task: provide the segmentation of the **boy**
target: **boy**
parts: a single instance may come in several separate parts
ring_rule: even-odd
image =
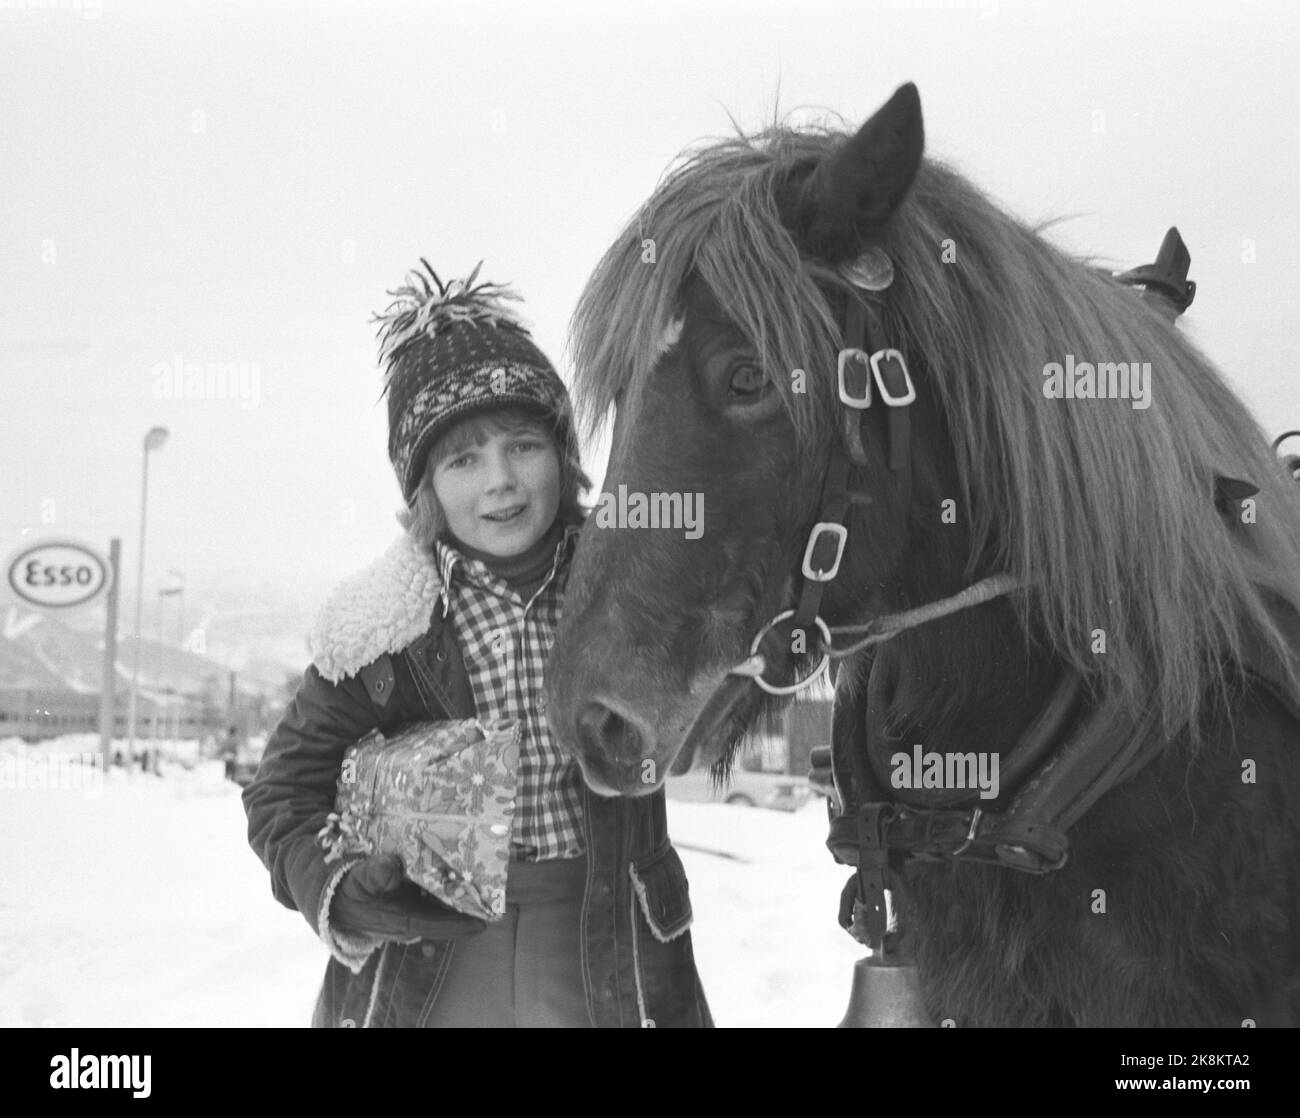
[[[274,896],[304,915],[332,952],[313,1024],[389,1026],[712,1025],[694,965],[688,929],[691,917],[684,870],[667,837],[663,794],[628,800],[595,797],[549,734],[541,682],[581,521],[580,490],[587,488],[563,383],[504,301],[515,294],[471,277],[445,285],[424,261],[379,321],[390,427],[389,452],[408,506],[400,518],[406,533],[382,559],[332,593],[312,633],[313,662],[295,699],[271,738],[257,776],[244,795],[251,844],[271,872]],[[455,913],[407,880],[393,856],[328,862],[315,839],[331,809],[343,751],[375,726],[387,733],[412,721],[517,718],[523,725],[504,919],[487,925]]]

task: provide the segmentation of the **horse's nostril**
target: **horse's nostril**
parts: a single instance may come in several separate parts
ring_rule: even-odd
[[[586,705],[579,716],[577,730],[581,746],[587,754],[600,756],[613,763],[624,765],[635,765],[643,756],[644,739],[641,730],[634,724],[603,703],[591,702]]]

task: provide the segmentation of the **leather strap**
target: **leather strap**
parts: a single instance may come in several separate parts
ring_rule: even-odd
[[[846,526],[852,505],[857,500],[865,499],[864,495],[851,492],[848,484],[853,462],[866,465],[861,436],[862,412],[844,406],[844,439],[832,441],[830,456],[820,495],[818,523]],[[791,630],[811,631],[820,612],[821,602],[829,582],[804,577],[795,611],[790,623]],[[867,313],[866,306],[860,298],[850,294],[846,310],[843,347],[847,349],[865,349],[869,342],[866,332]]]
[[[1160,732],[1158,710],[1153,704],[1138,722],[1116,704],[1106,703],[1090,711],[1059,751],[1042,764],[1016,795],[1009,814],[1046,821],[1063,831],[1069,829],[1107,790],[1138,772],[1169,744],[1169,739]]]
[[[1036,714],[1012,749],[1001,754],[999,760],[999,784],[1002,789],[1013,789],[1060,747],[1070,728],[1077,720],[1082,703],[1083,679],[1077,672],[1063,668],[1048,699]],[[888,733],[887,716],[892,693],[884,666],[878,660],[869,677],[865,713],[868,762],[879,787],[890,788],[895,799],[902,802],[914,801],[919,807],[950,807],[973,800],[978,796],[978,789],[912,790],[892,789],[890,780],[893,754],[911,749],[906,738]]]
[[[908,405],[890,406],[883,398],[879,401],[888,411],[889,468],[891,472],[910,471],[910,430]],[[865,318],[865,348],[874,355],[900,352],[885,344],[888,338],[880,311],[876,304],[859,300],[853,300],[853,305],[861,307]],[[892,399],[900,399],[907,396],[911,387],[910,379],[904,360],[901,356],[882,358],[875,363],[884,387]]]
[[[1063,866],[1069,844],[1064,830],[1009,813],[984,812],[981,808],[937,810],[878,804],[864,805],[855,816],[842,816],[832,821],[828,846],[840,862],[860,865],[863,834],[870,838],[873,823],[884,845],[876,848],[904,852],[911,858],[920,855],[967,860],[1007,865],[1033,873],[1045,873]]]
[[[905,400],[913,388],[902,358],[881,356],[898,352],[885,344],[887,336],[878,305],[854,291],[847,296],[842,348],[867,353],[885,389],[872,405],[886,408],[889,470],[897,477],[905,518],[910,513],[912,490],[910,438],[910,402],[892,406],[885,403],[885,390],[892,399]],[[848,483],[852,465],[867,466],[862,430],[869,409],[858,409],[842,404],[843,438],[833,442],[820,498],[818,522],[846,526],[852,503],[871,503],[868,495],[850,490]],[[814,625],[828,583],[804,577],[790,629],[808,631]],[[870,393],[873,371],[867,371],[858,393]]]
[[[831,459],[823,483],[820,507],[819,523],[845,524],[851,504],[847,485],[851,461],[838,443],[833,447]],[[804,577],[795,612],[790,622],[791,630],[811,631],[820,612],[821,602],[829,583]]]
[[[1009,809],[988,813],[981,808],[925,807],[875,800],[857,803],[853,795],[842,796],[845,810],[832,821],[828,846],[839,862],[858,866],[854,905],[843,904],[840,915],[852,910],[854,934],[874,948],[883,943],[885,907],[882,894],[900,860],[958,858],[1042,874],[1062,867],[1068,855],[1068,830],[1110,789],[1134,777],[1170,744],[1153,706],[1136,719],[1112,701],[1089,705],[1080,699],[1081,680],[1069,670],[1015,747],[1009,752],[1004,785],[1015,791]],[[894,794],[880,768],[882,750],[902,742],[883,733],[889,689],[880,662],[872,662],[861,726],[865,748],[855,749],[851,734],[846,747],[853,788],[888,797]],[[1300,700],[1285,665],[1257,632],[1243,635],[1241,662],[1237,670],[1245,681],[1260,684],[1300,727]],[[1292,647],[1300,648],[1300,612],[1277,596],[1269,596],[1270,611]],[[832,754],[843,764],[842,742],[833,742]],[[1062,742],[1058,734],[1066,721],[1071,724]],[[1032,764],[1033,770],[1017,790],[1016,785]]]

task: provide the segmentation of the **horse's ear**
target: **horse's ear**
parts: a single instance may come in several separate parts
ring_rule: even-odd
[[[1239,511],[1237,507],[1239,502],[1255,495],[1259,492],[1259,487],[1249,481],[1216,474],[1214,478],[1214,500],[1216,507],[1221,514],[1234,515]]]
[[[893,213],[910,188],[919,167],[924,147],[924,135],[919,93],[910,82],[900,87],[887,103],[834,152],[818,162],[800,182],[792,179],[778,200],[783,221],[803,251],[833,264],[856,257]]]

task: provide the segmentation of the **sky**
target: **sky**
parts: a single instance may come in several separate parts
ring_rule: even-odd
[[[1300,386],[1293,366],[1300,304],[1300,158],[1294,138],[1300,100],[1300,5],[1259,2],[1025,4],[1003,0],[477,3],[121,3],[116,0],[0,0],[0,554],[55,535],[106,546],[120,536],[128,600],[138,557],[143,436],[152,425],[168,428],[168,441],[150,456],[146,596],[180,570],[192,595],[239,592],[259,601],[313,606],[332,583],[376,557],[395,535],[400,496],[389,462],[371,315],[422,255],[443,275],[464,275],[482,258],[483,277],[516,285],[538,342],[569,379],[564,330],[587,274],[675,157],[692,143],[766,125],[777,110],[796,124],[834,113],[860,124],[905,80],[920,87],[929,153],[952,163],[1013,212],[1033,222],[1065,216],[1049,236],[1120,271],[1151,260],[1168,225],[1181,227],[1201,291],[1183,322],[1272,435],[1300,425]],[[222,398],[168,398],[172,369],[194,364],[238,367]],[[586,464],[599,482],[607,448],[589,446]]]

